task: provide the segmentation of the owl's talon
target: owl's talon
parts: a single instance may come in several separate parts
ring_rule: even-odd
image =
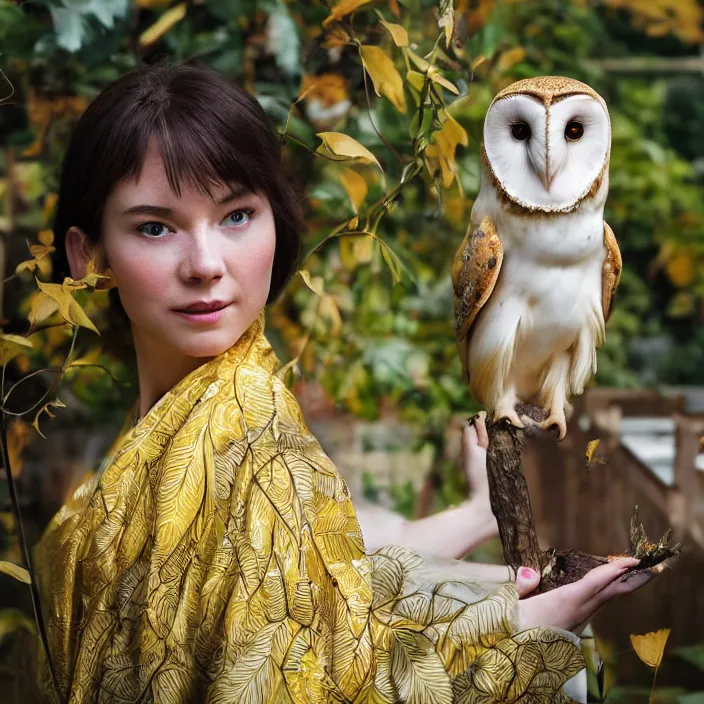
[[[564,412],[559,414],[552,414],[544,421],[539,424],[539,427],[544,430],[548,430],[554,426],[557,426],[558,432],[558,441],[562,441],[566,437],[567,427],[566,419]]]
[[[501,411],[497,411],[495,414],[495,421],[498,422],[502,420],[505,420],[512,425],[517,428],[524,429],[525,425],[520,419],[515,409],[511,408]]]

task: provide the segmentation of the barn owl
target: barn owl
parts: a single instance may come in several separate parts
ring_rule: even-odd
[[[611,125],[605,101],[592,89],[579,81],[562,77],[542,77],[516,82],[499,93],[488,108],[483,133],[481,185],[465,238],[455,256],[452,268],[457,340],[465,382],[496,419],[505,418],[515,426],[525,427],[514,406],[519,402],[536,404],[549,414],[541,427],[557,426],[560,440],[565,437],[570,395],[581,393],[596,369],[596,350],[605,341],[605,328],[621,272],[621,256],[613,233],[602,217],[608,189]]]

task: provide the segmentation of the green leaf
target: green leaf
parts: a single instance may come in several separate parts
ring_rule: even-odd
[[[26,354],[29,350],[33,348],[33,343],[25,337],[12,334],[0,334],[0,366],[4,366],[13,358],[21,354]]]
[[[81,48],[85,33],[85,18],[81,13],[65,8],[50,7],[50,10],[55,29],[58,45],[70,52],[76,52]]]
[[[57,44],[68,51],[74,53],[80,50],[86,39],[88,26],[88,19],[93,16],[105,29],[112,29],[115,23],[115,19],[125,17],[129,11],[130,5],[129,0],[65,0],[48,3],[54,24],[57,40]]]
[[[704,690],[700,690],[702,691],[693,692],[685,694],[678,696],[676,700],[677,704],[704,704]]]
[[[0,561],[0,571],[18,580],[27,584],[31,584],[31,578],[28,570],[16,564],[6,561]]]
[[[657,687],[653,690],[651,699],[651,689],[648,687],[624,686],[616,686],[609,691],[604,704],[632,704],[635,702],[641,702],[644,704],[652,700],[653,704],[676,704],[682,695],[686,694],[686,689],[679,687]]]
[[[384,259],[392,274],[394,283],[400,282],[402,265],[398,257],[385,242],[380,239],[379,240],[381,247],[381,252]]]
[[[690,663],[702,671],[704,671],[704,644],[696,644],[698,645],[676,647],[672,650],[672,654],[676,655]]]
[[[285,5],[280,4],[275,11],[270,14],[267,29],[267,43],[269,51],[274,55],[277,65],[289,75],[296,75],[302,73],[298,27],[290,15]]]
[[[256,0],[205,0],[205,5],[211,14],[218,19],[227,22],[231,20],[236,20],[241,17],[248,17],[252,15],[257,8]]]

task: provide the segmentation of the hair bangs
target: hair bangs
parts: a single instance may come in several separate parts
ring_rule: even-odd
[[[252,158],[233,147],[235,140],[225,132],[202,130],[196,121],[185,119],[182,113],[176,111],[172,114],[164,115],[165,119],[155,126],[155,134],[169,184],[174,192],[180,197],[183,183],[214,199],[213,190],[222,184],[233,187],[242,186],[252,193],[264,191],[267,196],[271,196],[269,185],[256,178],[257,174],[256,164],[250,163]]]

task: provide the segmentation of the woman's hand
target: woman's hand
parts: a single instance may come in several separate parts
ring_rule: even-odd
[[[462,464],[472,496],[460,505],[422,519],[410,521],[386,509],[363,502],[355,502],[357,515],[364,537],[366,552],[372,552],[387,544],[399,544],[425,553],[461,559],[483,542],[498,535],[498,525],[491,510],[486,465],[488,439],[484,418],[485,414],[480,414],[473,425],[468,425],[463,429],[462,442]],[[500,582],[505,581],[507,567],[503,566],[467,563],[467,569],[471,566],[472,578]]]
[[[635,574],[624,581],[622,579],[628,569],[638,564],[640,560],[636,558],[619,558],[591,570],[580,580],[528,599],[523,598],[532,592],[539,583],[538,573],[530,568],[523,567],[518,570],[515,585],[521,599],[518,604],[518,627],[520,631],[538,627],[553,627],[571,631],[579,635],[585,626],[604,605],[615,597],[635,591],[665,569],[666,563],[661,563],[654,567]]]
[[[486,413],[481,411],[475,419],[474,424],[468,423],[463,432],[463,467],[469,490],[474,512],[483,517],[487,525],[484,534],[484,539],[498,535],[498,525],[491,509],[487,468],[488,435],[485,423]]]

